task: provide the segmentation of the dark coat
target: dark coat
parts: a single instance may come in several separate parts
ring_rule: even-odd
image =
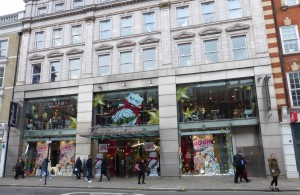
[[[88,168],[92,168],[93,165],[92,160],[93,159],[89,158],[88,159],[86,162],[86,167]]]
[[[146,173],[147,169],[146,171],[146,167],[145,163],[141,162],[140,161],[139,166],[140,171],[138,172],[145,173]]]
[[[245,168],[246,161],[245,160],[243,156],[239,154],[235,154],[237,155],[234,155],[233,160],[233,164],[234,164],[236,168]]]
[[[79,171],[80,170],[81,172],[82,166],[82,162],[80,158],[77,158],[75,165],[75,168],[79,169],[77,170]]]
[[[278,177],[280,174],[280,170],[278,164],[277,159],[274,159],[270,158],[269,160],[268,158],[269,165],[269,169],[272,177]]]
[[[101,171],[102,173],[106,173],[107,172],[108,164],[108,160],[109,159],[105,158],[102,160],[101,167]]]

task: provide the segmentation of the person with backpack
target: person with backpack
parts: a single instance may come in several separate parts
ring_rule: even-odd
[[[82,162],[80,158],[80,156],[78,156],[78,157],[75,164],[75,172],[77,179],[81,179],[82,166]]]
[[[110,180],[110,179],[107,173],[108,163],[108,158],[107,160],[106,156],[104,156],[101,164],[101,172],[99,182],[103,181],[102,180],[102,175],[106,176],[109,182]]]

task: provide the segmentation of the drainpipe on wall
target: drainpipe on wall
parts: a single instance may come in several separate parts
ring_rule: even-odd
[[[281,68],[282,76],[284,86],[284,90],[285,96],[286,104],[289,108],[289,102],[287,84],[286,75],[284,67],[283,54],[281,41],[280,36],[280,34],[278,30],[279,29],[277,21],[276,12],[274,4],[274,0],[271,0],[272,4],[272,9],[274,20],[276,36],[276,38],[278,45],[279,56]],[[280,111],[279,113],[281,113]]]
[[[13,101],[14,97],[14,87],[16,84],[16,79],[18,67],[19,62],[20,46],[21,41],[22,37],[22,32],[18,32],[18,39],[19,37],[18,43],[17,58],[15,68],[14,78],[13,85],[13,90],[12,97],[11,101]],[[5,156],[4,167],[3,176],[5,176],[5,170],[6,172],[5,166],[6,168],[7,155],[9,139],[10,130],[10,126],[8,126],[7,134],[6,145],[5,152]]]

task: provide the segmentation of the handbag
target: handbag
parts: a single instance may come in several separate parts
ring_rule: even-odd
[[[139,165],[138,162],[135,166],[135,170],[137,171],[141,171],[140,167],[139,169]]]

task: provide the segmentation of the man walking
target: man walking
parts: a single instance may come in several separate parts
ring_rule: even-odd
[[[43,161],[42,161],[40,174],[39,175],[39,179],[41,182],[42,178],[42,174],[45,172],[47,179],[50,180],[52,179],[51,175],[49,174],[48,167],[48,163],[50,162],[46,156]]]
[[[244,175],[245,167],[245,160],[243,156],[241,151],[237,151],[239,152],[235,155],[234,154],[233,161],[233,166],[234,166],[236,170],[235,169],[235,174],[234,183],[238,183],[238,177],[241,175],[247,183],[251,181],[251,180],[248,179],[247,176]]]
[[[110,179],[108,175],[107,174],[108,162],[108,160],[105,155],[104,157],[101,164],[101,173],[99,182],[103,181],[102,180],[102,175],[106,176],[109,182],[110,180]]]
[[[92,164],[91,154],[90,156],[89,154],[88,159],[86,163],[87,170],[88,174],[87,177],[84,178],[89,182],[93,182],[91,180],[92,174],[92,170],[93,162]]]
[[[75,166],[75,171],[77,179],[81,179],[82,166],[82,162],[80,158],[80,156],[79,156],[76,161]]]

